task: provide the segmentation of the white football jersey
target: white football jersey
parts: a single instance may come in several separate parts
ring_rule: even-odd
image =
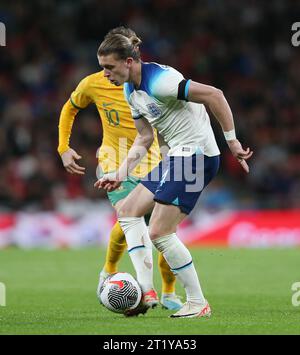
[[[190,80],[186,81],[181,73],[171,67],[154,63],[142,63],[142,77],[140,87],[136,89],[132,83],[124,83],[124,89],[125,97],[129,104],[134,119],[145,117],[152,126],[156,128],[170,148],[174,149],[179,146],[198,146],[206,156],[215,156],[220,154],[205,106],[202,104],[187,102],[188,91]]]

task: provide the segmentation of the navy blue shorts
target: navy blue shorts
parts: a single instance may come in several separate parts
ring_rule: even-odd
[[[220,157],[218,156],[209,157],[202,154],[195,154],[189,157],[173,156],[168,156],[141,181],[142,184],[154,194],[154,201],[164,204],[171,204],[179,207],[182,213],[188,214],[192,211],[202,191],[215,176],[219,168]]]

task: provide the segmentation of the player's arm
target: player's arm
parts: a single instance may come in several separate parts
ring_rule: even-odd
[[[124,160],[116,173],[110,174],[105,175],[93,185],[98,188],[103,188],[110,192],[119,187],[121,183],[140,162],[146,154],[152,144],[154,140],[154,136],[153,129],[149,122],[143,117],[138,118],[140,119],[135,119],[135,125],[138,132],[134,142],[129,151],[127,156]]]
[[[245,160],[249,159],[253,153],[248,147],[245,151],[242,147],[239,141],[236,139],[234,123],[232,112],[228,103],[222,91],[212,86],[202,84],[196,82],[190,81],[189,86],[187,92],[187,97],[188,101],[197,103],[201,103],[207,105],[220,124],[223,130],[225,138],[230,149],[232,153],[238,160],[246,172],[249,172],[249,167]]]
[[[59,138],[58,153],[60,154],[63,164],[65,168],[69,173],[83,175],[85,168],[80,166],[76,163],[76,160],[81,159],[81,156],[77,154],[77,152],[71,148],[70,149],[69,143],[73,124],[76,116],[80,109],[87,107],[92,101],[89,92],[89,77],[86,77],[80,82],[75,90],[71,95],[69,100],[65,104],[62,109],[59,120]]]
[[[140,162],[147,153],[152,144],[154,140],[154,134],[153,129],[149,122],[148,122],[146,118],[142,117],[134,120],[137,131],[138,132],[134,142],[129,151],[126,159],[122,163],[118,170],[118,176],[119,180],[124,180],[130,173]]]
[[[80,166],[76,164],[76,160],[81,159],[81,156],[77,154],[77,152],[71,148],[70,149],[69,142],[70,138],[74,121],[79,109],[72,104],[69,99],[64,105],[61,111],[58,128],[59,130],[59,144],[57,149],[60,156],[62,160],[63,165],[68,172],[72,174],[76,174],[83,175],[85,168]]]
[[[58,147],[57,149],[62,161],[65,168],[69,173],[83,175],[85,168],[77,164],[75,160],[81,159],[81,157],[74,149],[70,148],[69,144],[72,131],[73,124],[76,116],[80,109],[87,107],[92,101],[92,100],[89,94],[89,86],[88,77],[82,80],[77,87],[75,91],[73,91],[70,98],[64,105],[61,111],[58,128]]]

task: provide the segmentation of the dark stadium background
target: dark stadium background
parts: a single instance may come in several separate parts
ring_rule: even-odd
[[[143,40],[142,55],[144,61],[154,61],[173,66],[182,72],[185,77],[222,89],[231,106],[234,115],[238,137],[245,146],[254,150],[254,154],[249,163],[251,171],[247,176],[229,152],[217,120],[211,118],[222,154],[221,168],[217,177],[211,184],[200,200],[201,208],[208,211],[277,209],[282,210],[297,209],[300,205],[300,127],[299,123],[300,107],[299,93],[300,85],[300,48],[292,45],[292,24],[300,19],[300,6],[294,1],[184,1],[167,0],[55,1],[2,1],[0,8],[0,21],[6,25],[7,46],[0,48],[0,208],[3,213],[23,211],[31,212],[66,211],[93,202],[97,205],[106,199],[104,192],[94,189],[96,165],[96,151],[101,141],[101,125],[94,107],[87,108],[78,115],[73,128],[71,146],[84,157],[80,163],[86,167],[86,174],[83,178],[68,174],[64,170],[56,150],[58,139],[58,119],[62,106],[78,83],[84,76],[99,70],[96,53],[99,44],[108,30],[119,25],[125,25],[133,28]]]
[[[253,149],[255,154],[250,164],[252,171],[247,177],[231,157],[217,124],[215,130],[222,153],[222,167],[215,183],[227,199],[214,202],[222,209],[222,203],[230,201],[236,208],[295,208],[300,206],[300,127],[299,123],[300,107],[299,93],[300,79],[300,49],[292,46],[291,41],[293,19],[300,19],[299,6],[295,1],[179,1],[164,0],[153,1],[90,1],[21,1],[1,2],[0,19],[6,25],[7,37],[7,46],[1,48],[0,65],[0,157],[1,161],[0,180],[0,201],[2,209],[17,210],[30,207],[45,210],[54,209],[59,199],[86,196],[92,199],[99,199],[99,192],[92,188],[95,177],[95,152],[101,141],[100,126],[95,111],[82,112],[75,123],[71,145],[82,154],[88,172],[84,179],[65,174],[56,152],[57,142],[57,125],[60,109],[82,77],[99,69],[96,57],[97,47],[108,30],[120,24],[124,24],[134,28],[144,41],[142,48],[143,59],[171,65],[178,69],[188,78],[222,88],[232,108],[239,139]]]

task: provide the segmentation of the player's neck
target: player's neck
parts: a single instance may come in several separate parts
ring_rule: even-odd
[[[142,72],[141,68],[142,68],[141,64],[140,60],[139,62],[134,62],[133,67],[132,65],[129,81],[134,84],[135,88],[137,88],[140,86],[142,77]]]

